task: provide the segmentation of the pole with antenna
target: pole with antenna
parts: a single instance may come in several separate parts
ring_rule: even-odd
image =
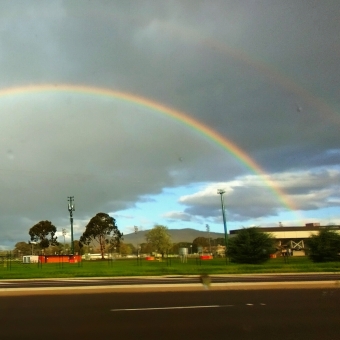
[[[73,211],[75,211],[74,202],[74,196],[69,196],[68,199],[68,210],[70,214],[71,233],[71,254],[74,255],[74,248],[73,231]]]

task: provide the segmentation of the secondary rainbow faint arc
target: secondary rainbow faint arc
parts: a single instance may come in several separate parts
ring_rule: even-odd
[[[288,210],[296,210],[294,203],[289,200],[286,194],[254,160],[244,151],[234,143],[214,130],[210,127],[182,112],[168,107],[149,99],[128,93],[114,90],[108,88],[69,84],[41,84],[39,85],[32,85],[0,89],[0,97],[13,96],[22,94],[26,94],[50,92],[56,92],[75,93],[108,97],[138,105],[168,116],[173,119],[197,131],[233,155],[242,163],[253,172],[261,176],[264,182],[273,192]]]

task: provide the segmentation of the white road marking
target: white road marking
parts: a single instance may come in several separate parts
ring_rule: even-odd
[[[159,310],[167,310],[186,309],[190,309],[209,308],[216,308],[227,307],[231,307],[234,305],[207,305],[205,306],[187,306],[167,307],[159,307],[141,308],[137,308],[117,309],[111,309],[110,311],[116,312],[119,311],[140,311]]]
[[[253,304],[247,303],[249,304],[245,304],[248,306],[253,306]]]

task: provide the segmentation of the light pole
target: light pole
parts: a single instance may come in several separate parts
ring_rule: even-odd
[[[225,214],[224,199],[225,190],[221,189],[218,189],[217,193],[220,195],[221,199],[222,214],[223,218],[224,229],[225,245],[225,249],[226,263],[228,262],[227,257],[227,252],[228,240],[227,231],[226,218]]]
[[[62,229],[62,233],[64,240],[64,250],[65,248],[65,237],[67,233],[67,232],[65,228]]]
[[[134,226],[134,231],[136,235],[138,231],[138,227],[136,226]],[[138,257],[138,239],[136,243],[137,245],[137,259]]]
[[[33,251],[33,246],[37,244],[37,242],[30,241],[31,247],[32,256],[33,254],[34,256]]]
[[[211,247],[210,232],[210,227],[207,223],[206,225],[206,229],[208,234],[209,244],[209,250],[211,256]]]
[[[75,211],[74,205],[73,200],[74,202],[74,198],[75,197],[72,196],[68,197],[68,210],[70,214],[71,233],[71,254],[74,255],[74,251],[73,236],[73,211]]]
[[[137,253],[137,263],[139,266],[139,254],[138,239],[136,243],[137,245],[136,251]],[[136,235],[138,231],[138,227],[136,226],[134,226],[134,231]]]

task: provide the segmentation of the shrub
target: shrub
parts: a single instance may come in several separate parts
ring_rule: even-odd
[[[318,235],[312,235],[309,239],[307,243],[309,250],[309,255],[310,259],[314,262],[323,262],[334,261],[339,260],[340,244],[340,235],[333,230],[329,227],[330,228],[321,229]]]
[[[275,253],[275,246],[274,248],[275,240],[270,233],[262,232],[260,228],[256,227],[251,227],[240,230],[235,237],[230,239],[228,243],[227,256],[230,257],[231,261],[236,263],[257,264],[264,263],[270,258],[270,254]]]

